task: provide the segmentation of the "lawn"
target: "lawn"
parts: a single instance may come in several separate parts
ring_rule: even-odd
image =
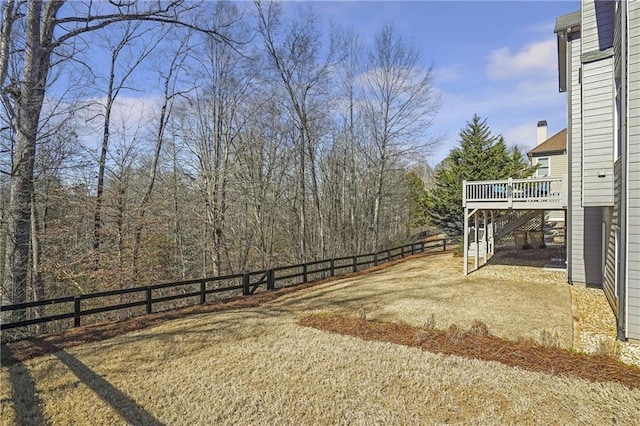
[[[0,369],[0,424],[289,424],[422,424],[445,423],[486,424],[522,423],[567,424],[636,424],[640,414],[640,391],[615,383],[590,382],[576,377],[533,372],[493,362],[432,353],[416,347],[362,339],[298,325],[298,320],[311,314],[351,316],[419,325],[435,323],[436,328],[446,328],[455,323],[465,328],[478,318],[487,324],[492,334],[511,338],[555,334],[560,344],[568,347],[573,339],[570,295],[562,273],[505,265],[491,265],[463,278],[460,259],[445,255],[414,259],[368,275],[326,283],[249,309],[204,314],[172,321],[105,340],[70,348]]]

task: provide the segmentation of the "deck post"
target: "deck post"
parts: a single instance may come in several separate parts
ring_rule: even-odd
[[[484,253],[483,258],[485,265],[487,262],[488,243],[489,239],[488,233],[487,216],[487,211],[483,209],[483,218],[484,240],[483,244],[484,248]]]
[[[474,270],[477,270],[479,266],[479,237],[479,227],[478,212],[476,209],[474,212],[474,239],[475,247],[474,266]]]
[[[469,241],[468,235],[469,231],[468,222],[469,218],[468,217],[468,208],[464,207],[464,223],[463,230],[464,228],[463,241],[463,273],[465,276],[468,275],[468,251]]]
[[[494,238],[495,228],[495,214],[494,210],[490,210],[490,220],[492,225],[491,230],[491,245],[490,247],[491,251],[491,255],[495,255],[495,242]]]
[[[462,202],[462,206],[465,207],[466,207],[467,191],[467,180],[463,180],[462,187],[463,185]]]

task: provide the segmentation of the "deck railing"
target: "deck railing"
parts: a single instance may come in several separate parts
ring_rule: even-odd
[[[561,177],[552,177],[521,179],[509,179],[485,181],[463,181],[463,206],[476,203],[496,203],[507,204],[510,208],[514,203],[523,202],[535,202],[546,203],[553,207],[566,206],[567,182],[566,176]]]

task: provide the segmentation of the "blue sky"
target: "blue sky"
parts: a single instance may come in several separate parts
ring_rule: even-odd
[[[556,17],[579,9],[579,1],[339,1],[313,1],[313,8],[323,20],[331,21],[345,27],[353,27],[366,39],[371,38],[386,23],[392,23],[405,40],[413,41],[421,53],[425,65],[433,63],[436,73],[435,84],[442,97],[442,105],[433,128],[435,133],[445,135],[442,146],[426,158],[432,166],[441,161],[458,142],[458,132],[475,113],[486,119],[494,134],[502,134],[510,145],[518,144],[525,152],[536,145],[536,125],[539,120],[548,120],[550,136],[566,127],[566,95],[558,93],[557,76],[556,39],[553,30]]]
[[[458,133],[476,113],[487,120],[493,134],[502,134],[509,145],[517,145],[525,152],[534,147],[536,142],[536,122],[547,119],[549,137],[566,127],[566,95],[558,93],[557,76],[556,38],[553,32],[556,17],[579,9],[579,0],[533,1],[326,1],[312,0],[303,3],[310,5],[323,24],[333,23],[344,29],[351,28],[357,31],[365,42],[372,40],[385,24],[390,23],[405,40],[413,42],[420,52],[425,66],[434,65],[436,90],[440,93],[442,102],[441,108],[432,128],[433,134],[443,136],[441,147],[430,153],[425,152],[423,159],[433,166],[437,165],[458,142]],[[138,81],[140,86],[148,85],[147,90],[125,91],[119,101],[122,105],[120,122],[134,119],[157,107],[153,83],[143,78]],[[304,2],[290,1],[285,4],[293,10]],[[252,3],[244,1],[244,6],[252,10]],[[96,121],[96,131],[101,129]]]

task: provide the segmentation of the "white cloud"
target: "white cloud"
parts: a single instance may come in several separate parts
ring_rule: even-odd
[[[505,47],[492,51],[488,57],[488,63],[486,67],[486,73],[488,78],[496,80],[510,79],[519,77],[524,74],[529,75],[535,73],[542,73],[547,74],[554,73],[556,69],[556,43],[555,39],[545,40],[546,41],[534,42],[526,45],[517,52],[512,52],[510,48]]]
[[[536,123],[532,122],[527,122],[505,130],[504,134],[505,140],[509,146],[517,145],[524,154],[536,146],[537,130]]]
[[[111,127],[113,132],[124,129],[133,129],[150,124],[150,117],[156,117],[159,110],[161,98],[155,97],[137,97],[119,96],[114,102],[111,113]],[[104,107],[106,100],[105,98],[94,98],[86,101],[87,106],[85,107],[82,115],[82,119],[86,124],[86,131],[101,136],[104,117]]]
[[[447,82],[451,82],[458,81],[462,79],[464,75],[464,67],[459,65],[450,65],[452,66],[439,67],[435,67],[433,71],[434,80],[438,83]]]

